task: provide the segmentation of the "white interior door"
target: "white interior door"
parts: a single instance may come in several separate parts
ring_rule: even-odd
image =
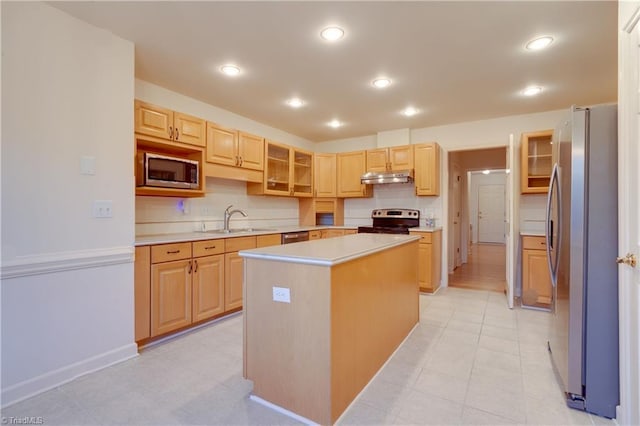
[[[636,1],[620,2],[619,9],[619,70],[620,81],[618,85],[619,95],[619,144],[618,148],[619,162],[618,176],[619,182],[619,257],[623,259],[627,257],[640,258],[640,227],[637,222],[640,217],[640,199],[637,186],[640,181],[640,150],[637,145],[640,134],[640,47],[640,2]],[[617,424],[640,425],[640,266],[632,266],[628,262],[619,266],[620,372],[620,404],[617,415]]]
[[[478,186],[478,241],[481,243],[505,243],[505,185],[493,184],[484,184]]]
[[[517,270],[516,266],[517,252],[518,248],[516,243],[519,230],[517,213],[518,209],[518,194],[515,192],[517,187],[514,183],[514,176],[518,176],[516,157],[513,134],[510,134],[506,152],[506,164],[507,170],[505,194],[506,224],[505,222],[506,235],[505,239],[506,247],[506,283],[507,301],[509,308],[513,308],[514,304],[514,291],[515,287]]]

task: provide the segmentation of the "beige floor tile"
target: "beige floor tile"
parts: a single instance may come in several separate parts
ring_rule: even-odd
[[[484,348],[498,352],[502,352],[514,355],[519,356],[519,345],[517,341],[504,339],[502,338],[490,336],[484,334],[481,335],[478,343],[479,347]]]
[[[510,389],[505,390],[499,383],[487,383],[481,380],[475,380],[472,375],[464,405],[493,414],[498,416],[507,418],[518,423],[524,423],[526,419],[525,404],[522,392],[515,392]]]
[[[473,346],[475,347],[478,343],[479,338],[479,334],[474,332],[467,332],[454,329],[447,327],[442,333],[439,340],[440,344],[457,345]]]
[[[484,324],[482,325],[481,334],[483,335],[495,337],[508,340],[518,341],[518,333],[517,329],[500,327]]]
[[[464,332],[468,333],[479,334],[482,327],[482,323],[463,321],[464,320],[451,319],[447,324],[446,328]]]
[[[447,375],[431,370],[424,369],[414,384],[414,389],[430,395],[460,403],[464,400],[466,393],[469,380]]]
[[[500,315],[496,315],[496,313],[493,309],[492,311],[487,311],[484,318],[483,324],[493,326],[513,329],[517,329],[517,322],[515,319]]]
[[[452,425],[460,423],[462,416],[462,404],[422,393],[422,392],[415,390],[408,394],[406,398],[402,401],[396,423],[401,424],[432,425]]]
[[[477,350],[475,358],[475,366],[498,370],[503,370],[521,373],[520,357],[518,356],[502,352],[498,352],[480,347]]]
[[[336,424],[345,426],[352,425],[378,425],[393,424],[397,416],[396,414],[382,409],[378,406],[372,405],[366,402],[356,401],[343,415]]]
[[[506,418],[502,417],[480,410],[471,407],[465,406],[463,409],[462,419],[461,424],[468,425],[515,425],[519,422]]]
[[[589,413],[583,412],[568,408],[563,399],[547,398],[540,398],[526,397],[526,408],[527,424],[537,425],[550,424],[575,425],[593,425]]]
[[[481,324],[484,318],[484,312],[471,312],[463,310],[456,309],[453,314],[451,318],[453,320],[476,323]]]

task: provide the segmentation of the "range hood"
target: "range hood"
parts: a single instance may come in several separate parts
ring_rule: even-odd
[[[404,170],[406,171],[382,172],[370,172],[366,173],[361,176],[361,184],[380,184],[403,183],[409,183],[414,181],[413,174],[413,170]]]

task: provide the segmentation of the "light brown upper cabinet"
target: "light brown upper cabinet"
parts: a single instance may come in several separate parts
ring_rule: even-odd
[[[440,146],[436,143],[425,143],[413,145],[414,150],[415,172],[415,185],[416,195],[421,196],[437,196],[440,192]]]
[[[361,184],[361,177],[366,171],[366,151],[355,151],[351,152],[337,153],[337,196],[341,198],[364,197],[371,197],[373,192],[371,185],[367,185]]]
[[[552,168],[552,140],[553,130],[540,131],[522,134],[521,147],[521,191],[523,194],[534,193],[546,193],[548,190]]]
[[[414,155],[413,146],[409,145],[401,146],[370,150],[366,151],[366,156],[367,172],[373,172],[397,171],[404,170],[412,170],[414,167]]]
[[[261,183],[248,182],[247,187],[247,193],[251,195],[274,195],[300,197],[311,197],[313,193],[313,153],[289,146],[271,141],[265,141],[265,164],[264,177]]]
[[[135,118],[135,133],[152,136],[172,141],[185,143],[198,146],[205,146],[205,121],[199,118],[157,106],[137,100],[134,101]]]
[[[213,163],[237,167],[254,170],[263,170],[264,166],[264,139],[260,137],[246,133],[222,127],[209,122],[207,123],[206,152],[206,161]]]
[[[336,197],[336,154],[314,153],[314,197]]]

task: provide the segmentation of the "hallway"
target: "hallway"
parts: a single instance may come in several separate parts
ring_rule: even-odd
[[[468,262],[455,269],[453,273],[449,277],[449,286],[452,287],[502,292],[505,290],[506,285],[505,244],[471,244],[471,251],[467,258]]]

